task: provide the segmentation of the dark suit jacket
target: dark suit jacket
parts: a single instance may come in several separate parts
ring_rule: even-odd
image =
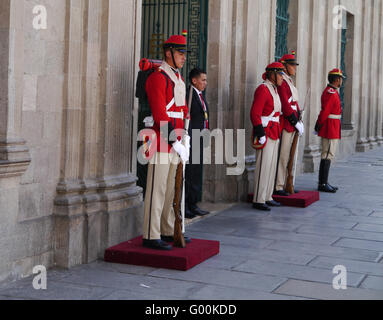
[[[189,128],[189,133],[191,137],[191,130],[194,129],[198,129],[202,130],[204,129],[204,125],[205,117],[203,107],[199,97],[196,91],[196,90],[193,89],[193,95],[191,109],[191,120]],[[208,120],[210,120],[209,117],[209,110],[208,105],[204,99],[205,104],[208,114]],[[189,101],[189,94],[190,90],[189,88],[187,95],[187,101]]]

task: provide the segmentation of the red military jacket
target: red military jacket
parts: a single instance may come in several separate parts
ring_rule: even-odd
[[[182,131],[184,128],[184,120],[187,116],[188,110],[186,103],[186,96],[185,99],[185,105],[176,107],[175,103],[169,110],[165,110],[167,106],[175,96],[173,91],[174,85],[173,81],[160,70],[157,70],[149,76],[146,82],[146,91],[150,107],[154,121],[154,125],[152,129],[156,132],[157,144],[157,152],[170,153],[171,148],[174,141],[169,141],[169,137],[172,131],[175,130],[178,138],[180,140],[182,136]],[[177,119],[169,117],[167,112],[183,112],[183,119]],[[163,132],[167,130],[168,131],[167,135]]]
[[[286,80],[284,80],[282,85],[278,88],[278,92],[281,100],[283,117],[281,117],[281,122],[283,129],[290,133],[294,132],[296,130],[294,126],[289,122],[289,118],[293,117],[297,122],[299,120],[298,111],[300,110],[299,107],[298,102],[293,102],[292,99],[293,99],[291,90]],[[296,110],[293,109],[293,107],[296,107]]]
[[[341,122],[340,117],[342,113],[341,103],[340,96],[337,90],[332,87],[333,86],[328,85],[324,91],[322,95],[321,102],[321,111],[318,117],[316,128],[319,129],[318,134],[321,137],[329,139],[341,139]],[[332,119],[334,118],[340,118],[338,119]]]
[[[251,110],[251,120],[253,125],[256,130],[256,135],[262,137],[262,117],[266,117],[271,115],[274,110],[274,99],[266,85],[262,84],[255,91],[253,104]],[[274,140],[279,140],[281,132],[281,127],[280,122],[274,122],[270,121],[267,128],[263,128],[265,136]],[[274,117],[280,116],[280,112],[277,112]]]

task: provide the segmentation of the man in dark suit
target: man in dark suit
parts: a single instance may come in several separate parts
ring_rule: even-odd
[[[189,162],[186,166],[185,177],[185,217],[191,219],[197,216],[204,216],[210,213],[203,210],[196,205],[200,201],[200,197],[202,190],[203,151],[203,140],[201,137],[200,142],[200,158],[198,162],[193,161],[193,142],[191,142],[191,149]],[[193,89],[193,94],[191,108],[191,120],[189,130],[189,134],[192,138],[192,130],[200,130],[209,129],[209,116],[208,105],[203,95],[207,85],[207,76],[206,72],[198,68],[195,68],[190,72],[189,79]],[[188,94],[191,90],[187,90]],[[189,101],[189,97],[187,97],[187,101]]]

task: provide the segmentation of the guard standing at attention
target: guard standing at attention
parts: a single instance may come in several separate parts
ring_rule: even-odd
[[[156,133],[157,151],[151,159],[148,167],[147,184],[144,206],[143,247],[161,250],[171,250],[169,243],[173,241],[175,217],[173,207],[173,203],[175,191],[175,178],[179,157],[185,164],[189,159],[190,137],[184,134],[184,120],[187,116],[188,110],[186,103],[186,87],[179,70],[183,67],[186,61],[186,39],[184,35],[173,35],[163,44],[165,60],[159,68],[148,76],[145,87],[154,123],[152,128]],[[176,133],[176,137],[171,137],[171,132]],[[185,237],[186,243],[191,242],[189,238]]]
[[[279,62],[274,62],[267,67],[263,77],[264,81],[256,90],[254,96],[254,100],[251,111],[251,119],[253,126],[253,131],[252,144],[256,150],[256,167],[255,172],[253,208],[258,210],[269,211],[271,206],[281,206],[278,202],[274,201],[272,197],[274,189],[279,143],[279,138],[281,133],[280,118],[282,104],[276,87],[282,86],[284,65]]]
[[[280,143],[279,160],[277,168],[277,177],[276,181],[275,194],[281,196],[289,196],[289,193],[285,190],[287,175],[287,168],[290,157],[291,148],[294,140],[295,132],[298,132],[301,137],[304,132],[304,126],[302,121],[300,121],[299,96],[298,91],[293,82],[292,77],[296,76],[296,71],[298,64],[295,57],[295,52],[283,56],[280,61],[284,65],[285,69],[283,76],[283,84],[277,89],[281,100],[283,116],[282,119],[283,128]]]
[[[341,124],[342,112],[340,96],[338,90],[341,86],[345,77],[341,69],[334,69],[329,72],[328,77],[329,84],[324,91],[321,98],[321,110],[316,123],[315,130],[322,139],[322,150],[319,176],[318,191],[331,193],[335,193],[339,188],[331,186],[328,182],[328,179],[331,162],[335,157],[335,155],[341,136]]]

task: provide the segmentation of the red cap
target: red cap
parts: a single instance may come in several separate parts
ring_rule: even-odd
[[[266,72],[271,71],[281,72],[284,71],[284,67],[282,63],[278,62],[276,62],[269,64],[266,68]],[[264,73],[262,77],[265,81],[266,79],[266,73]]]
[[[334,75],[339,76],[345,79],[346,78],[343,74],[342,70],[337,68],[334,69],[329,72],[329,75]]]
[[[293,50],[291,54],[287,54],[283,56],[280,60],[281,63],[285,63],[295,65],[299,65],[299,63],[297,63],[295,55],[296,54]]]
[[[186,40],[187,32],[188,31],[184,30],[182,31],[182,35],[172,35],[164,44],[164,48],[173,48],[181,52],[186,52],[187,41]]]

